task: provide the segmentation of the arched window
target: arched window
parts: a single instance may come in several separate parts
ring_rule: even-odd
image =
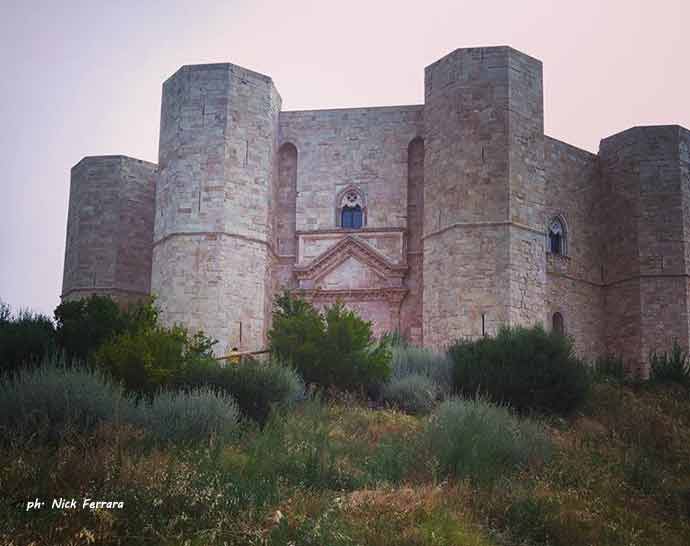
[[[363,223],[363,215],[362,208],[358,205],[353,206],[355,207],[345,206],[342,208],[341,217],[341,227],[345,228],[349,228],[356,229],[361,228]]]
[[[564,334],[564,320],[562,314],[559,312],[555,312],[552,317],[552,330],[562,335]]]
[[[565,222],[559,217],[554,217],[549,224],[547,236],[547,251],[555,255],[559,255],[566,256],[566,245],[567,241],[566,236]]]
[[[352,186],[339,193],[336,203],[336,225],[345,229],[359,229],[366,226],[367,209],[364,195],[359,188]]]

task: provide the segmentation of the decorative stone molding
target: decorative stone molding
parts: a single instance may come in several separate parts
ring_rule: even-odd
[[[408,289],[404,288],[388,288],[369,289],[356,289],[336,290],[314,289],[295,289],[292,293],[310,302],[319,303],[332,304],[340,301],[344,303],[353,302],[376,301],[385,301],[392,305],[399,305],[408,293]]]
[[[394,264],[370,245],[355,236],[348,235],[332,246],[306,266],[295,267],[294,274],[301,287],[307,288],[322,277],[351,257],[355,258],[370,268],[386,282],[391,287],[402,286],[402,281],[408,269],[408,264]]]

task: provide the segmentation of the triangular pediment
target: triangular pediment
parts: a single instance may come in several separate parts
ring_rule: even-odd
[[[315,288],[330,290],[356,289],[365,288],[379,288],[385,285],[384,277],[372,268],[355,257],[349,256],[329,270],[325,272],[315,280]]]
[[[351,289],[356,286],[347,286],[346,278],[349,272],[352,276],[352,282],[357,283],[371,282],[378,286],[389,285],[393,279],[401,280],[408,268],[407,265],[394,264],[369,244],[354,236],[347,236],[329,248],[307,265],[295,268],[295,274],[299,280],[311,280],[314,284],[334,287],[340,285]]]

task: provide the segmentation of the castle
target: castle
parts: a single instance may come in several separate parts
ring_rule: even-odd
[[[110,294],[124,303],[154,293],[164,322],[200,329],[219,340],[218,353],[234,346],[249,350],[264,347],[274,296],[286,287],[320,307],[340,299],[373,323],[376,333],[399,330],[416,343],[439,348],[458,338],[493,334],[502,325],[542,323],[573,336],[578,353],[588,358],[615,352],[642,369],[651,350],[667,350],[675,339],[686,348],[690,340],[690,131],[678,126],[635,127],[601,140],[598,156],[544,135],[542,62],[509,47],[458,49],[425,68],[425,104],[418,105],[284,112],[272,78],[232,64],[183,66],[163,84],[158,165],[123,156],[86,157],[72,168],[62,298],[68,300],[92,294]]]

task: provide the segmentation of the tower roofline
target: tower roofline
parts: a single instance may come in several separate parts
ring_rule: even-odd
[[[636,125],[617,132],[610,135],[601,139],[600,143],[619,137],[624,134],[632,132],[637,131],[648,129],[668,129],[670,130],[675,129],[686,132],[686,133],[690,133],[689,129],[681,125],[677,124],[651,124],[647,125]]]
[[[273,79],[269,76],[234,63],[226,62],[221,63],[213,63],[191,64],[183,65],[166,79],[163,83],[164,85],[170,80],[183,71],[207,71],[216,69],[219,70],[238,69],[250,75],[271,83],[275,86]]]
[[[105,154],[103,155],[83,156],[78,162],[71,167],[73,169],[87,163],[111,160],[115,160],[130,161],[148,165],[157,169],[157,164],[152,162],[121,154]]]
[[[458,48],[451,51],[434,62],[425,67],[425,72],[449,57],[461,52],[483,51],[490,52],[495,52],[503,50],[510,52],[513,52],[530,59],[542,65],[542,61],[511,46],[507,45],[498,45],[496,46],[481,46]]]

